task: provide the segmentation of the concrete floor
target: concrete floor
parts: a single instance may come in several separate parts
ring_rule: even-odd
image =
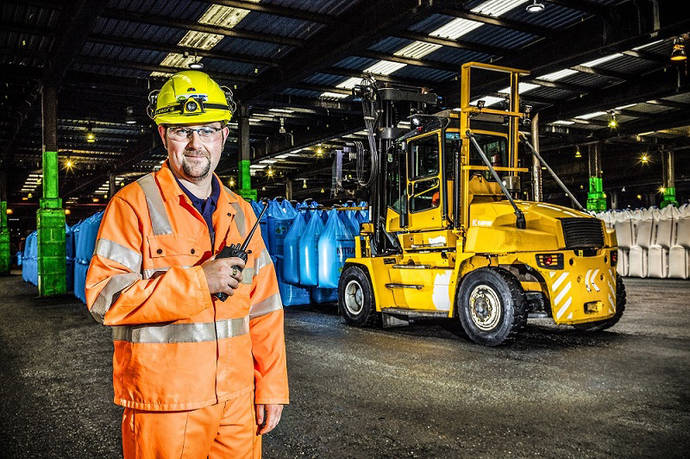
[[[332,457],[336,458],[403,457],[688,457],[690,441],[690,282],[628,279],[628,311],[619,324],[607,332],[585,334],[543,321],[531,322],[520,341],[510,347],[484,348],[455,335],[440,322],[422,322],[412,327],[390,330],[346,328],[332,306],[286,308],[288,360],[292,402],[277,429],[264,438],[264,457]],[[0,457],[119,457],[120,408],[112,404],[110,332],[92,321],[84,306],[70,297],[38,299],[34,288],[16,276],[0,278]]]

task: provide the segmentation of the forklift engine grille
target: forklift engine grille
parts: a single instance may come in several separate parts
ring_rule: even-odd
[[[566,249],[602,248],[604,244],[604,237],[602,223],[598,218],[560,218],[563,230]]]

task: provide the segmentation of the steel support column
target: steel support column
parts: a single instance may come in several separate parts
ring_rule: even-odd
[[[669,205],[678,206],[678,203],[676,199],[675,186],[675,152],[668,150],[670,151],[662,151],[663,173],[663,196],[662,201],[660,204],[660,209]]]
[[[4,170],[0,172],[0,275],[9,274],[11,265],[10,237],[7,219],[7,207],[8,207],[6,190],[7,186],[7,175]]]
[[[606,196],[603,190],[603,174],[601,164],[601,150],[602,142],[589,145],[589,188],[587,200],[587,209],[593,211],[601,212],[606,210]]]
[[[293,199],[293,180],[288,178],[285,182],[285,198],[289,201]]]
[[[114,173],[110,173],[108,179],[108,199],[112,199],[117,190],[116,187],[116,176]]]
[[[533,201],[543,201],[542,174],[541,164],[536,155],[532,154],[532,197]],[[531,127],[531,131],[532,143],[535,150],[539,153],[539,115],[538,113],[533,116]]]
[[[45,83],[42,90],[43,178],[43,196],[40,200],[40,206],[37,212],[38,266],[38,281],[39,295],[46,296],[62,294],[66,293],[66,265],[65,216],[61,200],[58,194],[58,177],[57,128],[57,87]]]
[[[246,199],[250,199],[257,200],[257,190],[251,188],[251,183],[250,166],[251,162],[250,147],[249,116],[247,106],[241,103],[238,108],[238,145],[238,157],[239,185],[238,194]]]

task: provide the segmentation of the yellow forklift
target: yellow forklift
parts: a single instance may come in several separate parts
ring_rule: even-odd
[[[355,240],[355,256],[346,261],[338,285],[338,307],[347,324],[358,326],[401,326],[420,318],[445,318],[458,321],[467,336],[476,343],[494,346],[514,340],[529,317],[550,318],[557,324],[568,324],[584,330],[600,330],[613,326],[621,317],[625,304],[625,292],[621,277],[616,274],[617,244],[615,233],[583,209],[519,129],[529,123],[529,107],[521,108],[519,98],[519,77],[527,71],[481,63],[465,63],[461,70],[461,108],[426,116],[423,112],[435,103],[436,96],[403,89],[379,88],[372,79],[353,89],[362,102],[368,137],[369,168],[358,164],[358,176],[371,193],[370,223],[364,223]],[[533,156],[548,171],[580,210],[543,202],[520,200],[529,184]],[[495,99],[471,94],[471,77],[488,72],[506,80],[507,88]],[[410,129],[399,129],[401,101],[411,106]],[[360,143],[359,154],[368,154]]]

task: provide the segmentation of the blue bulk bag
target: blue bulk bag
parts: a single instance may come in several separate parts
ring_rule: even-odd
[[[307,224],[302,235],[299,240],[299,270],[300,284],[306,286],[314,286],[318,285],[318,242],[324,227],[322,220],[315,215]]]
[[[35,231],[26,237],[23,255],[22,276],[24,281],[37,285],[38,281],[37,266],[37,232]]]
[[[22,251],[19,251],[15,254],[17,266],[22,267],[23,253]]]
[[[299,241],[304,232],[306,225],[302,214],[298,213],[293,222],[284,240],[284,251],[282,269],[283,277],[286,282],[297,285],[300,281],[300,276],[299,271],[300,267],[299,250]]]
[[[283,246],[285,238],[294,218],[287,216],[285,211],[276,200],[270,200],[267,212],[267,229],[270,249],[269,253],[276,258],[277,265],[282,263],[284,248]],[[279,270],[279,265],[275,268]]]
[[[266,248],[270,253],[269,241],[268,232],[268,217],[266,212],[260,220],[260,232]],[[252,200],[250,203],[254,212],[256,217],[258,217],[263,209],[265,204],[262,202],[257,202]]]
[[[355,252],[355,243],[351,232],[338,216],[338,211],[334,209],[330,213],[328,222],[322,233],[318,243],[318,286],[322,288],[337,288],[340,275],[346,259],[354,256]]]
[[[336,302],[338,298],[338,288],[311,288],[311,298],[312,302],[319,304],[334,302]]]
[[[71,226],[65,225],[66,255],[66,287],[68,291],[72,289],[74,281],[74,234]]]
[[[287,199],[283,199],[281,203],[280,204],[284,211],[286,216],[294,218],[296,216],[297,212],[293,205]]]
[[[298,287],[287,283],[283,277],[282,271],[278,266],[276,258],[271,257],[275,265],[279,291],[282,303],[284,306],[288,306],[308,304],[310,301],[309,291],[307,289]]]
[[[347,211],[346,211],[341,210],[336,212],[338,217],[345,226],[350,232],[352,235],[354,229],[351,222],[348,217],[347,215]],[[328,224],[328,222],[325,223]]]

